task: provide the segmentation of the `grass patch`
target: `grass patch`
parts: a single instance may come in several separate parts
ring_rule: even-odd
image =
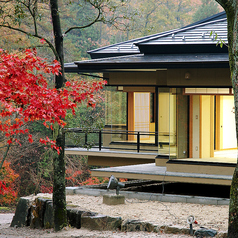
[[[0,213],[10,213],[15,212],[15,207],[1,207],[0,205]]]
[[[0,211],[8,211],[12,209],[9,207],[0,207]]]

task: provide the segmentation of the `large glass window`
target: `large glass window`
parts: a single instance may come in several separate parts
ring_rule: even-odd
[[[105,124],[108,125],[112,125],[125,127],[126,126],[127,116],[127,93],[122,91],[117,91],[117,87],[112,87],[108,86],[110,87],[106,87],[105,104]]]
[[[122,131],[126,131],[127,127],[127,93],[122,91],[118,91],[116,87],[108,86],[107,88],[106,86],[105,101],[105,129],[108,130],[114,131],[118,130]],[[126,134],[118,134],[114,133],[116,134],[111,134],[111,138],[110,141],[117,141],[126,140]]]
[[[140,152],[149,151],[158,152],[159,155],[165,155],[178,158],[188,158],[188,97],[190,96],[184,95],[183,89],[169,88],[158,88],[158,95],[156,89],[153,93],[145,90],[137,92],[129,91],[128,92],[118,91],[116,87],[107,87],[107,90],[105,100],[105,130],[110,130],[110,133],[104,135],[103,141],[105,146],[120,145],[123,143],[123,148],[138,150],[138,139],[140,144],[139,146]]]

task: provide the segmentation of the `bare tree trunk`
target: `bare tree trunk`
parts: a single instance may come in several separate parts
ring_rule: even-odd
[[[67,225],[66,197],[65,190],[65,167],[64,150],[65,144],[64,133],[62,128],[60,129],[58,125],[55,125],[54,132],[57,136],[56,141],[56,145],[61,148],[60,154],[55,153],[53,161],[54,175],[53,196],[54,218],[55,232],[60,230]],[[55,85],[56,89],[63,87],[65,81],[64,72],[63,44],[63,37],[60,24],[60,20],[58,8],[58,0],[50,0],[51,13],[52,19],[53,28],[55,44],[55,48],[57,52],[58,56],[58,60],[61,65],[61,74],[55,77]]]

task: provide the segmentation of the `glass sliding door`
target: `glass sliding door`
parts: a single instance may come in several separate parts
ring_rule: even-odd
[[[187,158],[188,154],[188,96],[184,95],[182,89],[170,88],[159,88],[158,91],[158,150],[158,154],[162,156],[165,155],[170,157],[168,158]]]
[[[150,130],[150,93],[134,93],[134,114],[135,112],[134,121],[134,130],[137,132],[144,132],[148,133]],[[140,139],[145,140],[149,140],[149,135],[143,135],[143,133],[140,137]],[[135,141],[136,139],[136,134],[135,136]]]
[[[158,93],[158,153],[159,155],[163,155],[170,156],[171,154],[175,155],[176,153],[176,93],[172,94],[172,89],[166,88],[159,88]]]

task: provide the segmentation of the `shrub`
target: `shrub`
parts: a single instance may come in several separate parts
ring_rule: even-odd
[[[1,170],[0,171],[0,204],[1,206],[6,205],[14,205],[16,201],[18,192],[18,190],[16,186],[16,180],[19,176],[19,175],[15,173],[13,169],[10,168],[10,162],[5,161]]]

